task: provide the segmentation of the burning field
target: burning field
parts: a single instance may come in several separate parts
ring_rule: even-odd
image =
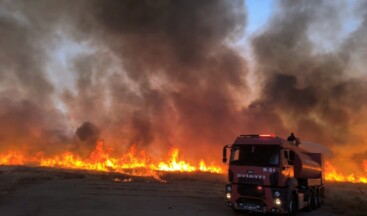
[[[34,166],[53,167],[74,169],[124,173],[137,176],[151,176],[159,179],[159,175],[157,173],[160,171],[185,172],[198,172],[196,171],[222,174],[223,172],[221,167],[213,165],[213,163],[208,164],[202,160],[197,164],[191,164],[179,158],[179,149],[172,149],[166,160],[159,161],[154,159],[144,151],[139,151],[132,146],[127,153],[122,155],[119,157],[114,157],[112,154],[114,149],[106,149],[104,146],[102,141],[98,141],[95,148],[87,158],[83,158],[79,155],[72,152],[65,152],[58,155],[50,156],[45,156],[43,152],[39,152],[33,156],[25,155],[20,152],[9,151],[8,153],[0,156],[0,164],[5,165],[28,165],[33,164]]]
[[[170,172],[201,172],[221,174],[227,174],[225,166],[217,166],[214,162],[208,163],[202,160],[198,163],[187,162],[180,157],[179,153],[179,149],[171,149],[165,159],[159,159],[154,158],[145,151],[139,151],[135,148],[131,147],[128,152],[118,157],[113,156],[113,149],[104,147],[103,141],[98,141],[94,150],[90,153],[89,157],[84,158],[81,156],[70,151],[64,152],[57,155],[49,156],[45,156],[44,152],[39,152],[34,155],[26,155],[21,152],[9,151],[6,154],[0,155],[0,165],[29,165],[45,167],[49,167],[64,168],[80,170],[90,170],[108,172],[113,172],[138,176],[151,176],[161,181],[159,174],[161,171]],[[331,164],[329,160],[326,160],[324,166],[325,180],[333,182],[367,183],[367,178],[365,174],[358,175],[351,173],[346,175],[340,172]],[[367,159],[363,164],[365,167],[364,171],[367,175]]]
[[[221,153],[223,145],[232,143],[234,138],[240,134],[274,133],[284,138],[292,131],[313,150],[325,152],[325,178],[336,188],[344,184],[361,189],[360,194],[364,195],[367,182],[367,62],[367,2],[289,0],[277,1],[266,24],[250,33],[247,28],[251,20],[248,5],[251,1],[159,0],[152,1],[82,0],[75,2],[52,0],[18,1],[0,0],[0,165],[27,167],[34,169],[66,169],[85,173],[97,171],[150,179],[162,183],[168,180],[163,177],[168,173],[219,176],[225,177],[228,169],[221,162]]]

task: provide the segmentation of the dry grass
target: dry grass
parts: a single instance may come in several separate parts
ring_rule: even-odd
[[[342,215],[366,216],[367,216],[367,184],[338,183],[327,183],[326,188],[326,193],[325,206],[331,210],[334,213]]]
[[[56,179],[90,179],[100,181],[110,181],[118,183],[127,179],[136,182],[150,182],[152,181],[161,182],[151,177],[139,177],[116,173],[108,173],[80,170],[69,170],[35,167],[0,166],[0,201],[13,191],[31,184],[36,184]],[[326,182],[326,196],[324,209],[328,212],[340,215],[367,216],[367,184],[337,183]],[[202,187],[200,183],[205,182],[215,196],[222,196],[224,186],[227,180],[227,176],[223,175],[196,172],[190,173],[178,173],[162,172],[158,174],[168,183],[179,185],[183,185],[189,182],[194,187]],[[37,215],[31,213],[28,215]],[[213,191],[215,189],[219,191]]]
[[[160,174],[161,178],[167,181],[167,182],[186,181],[194,181],[192,182],[198,181],[214,183],[220,183],[224,185],[225,184],[227,180],[227,175],[198,172],[187,173],[181,172],[161,172]]]
[[[56,179],[84,178],[85,174],[80,173],[76,172],[70,172],[59,170],[43,168],[36,167],[14,166],[0,166],[0,199],[14,191],[18,189],[26,186],[32,184],[42,183],[42,182],[51,180]]]

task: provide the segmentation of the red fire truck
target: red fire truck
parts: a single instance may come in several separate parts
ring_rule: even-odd
[[[233,144],[224,146],[223,151],[223,163],[229,163],[228,176],[228,183],[226,186],[226,205],[237,212],[253,212],[295,215],[297,211],[301,209],[312,210],[321,206],[323,202],[324,192],[323,163],[323,154],[307,152],[301,148],[302,145],[298,146],[299,142],[295,143],[286,140],[273,135],[240,135],[235,140]],[[230,149],[229,161],[227,158],[227,149]]]

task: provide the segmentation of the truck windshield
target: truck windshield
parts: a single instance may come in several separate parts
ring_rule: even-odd
[[[273,145],[236,145],[232,147],[231,155],[231,159],[230,164],[235,165],[241,165],[262,166],[278,166],[279,164],[279,156],[280,150],[279,146]]]

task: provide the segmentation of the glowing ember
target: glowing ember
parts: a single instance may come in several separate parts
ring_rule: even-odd
[[[113,180],[113,181],[118,182],[131,182],[134,180],[131,178],[123,178],[115,177]]]
[[[367,171],[365,176],[358,176],[354,174],[349,174],[345,175],[337,171],[335,167],[328,161],[325,161],[325,168],[324,166],[325,174],[325,179],[329,181],[345,182],[358,183],[367,183]],[[365,167],[366,169],[366,159],[363,164]]]
[[[160,179],[156,172],[157,171],[168,171],[191,172],[198,171],[214,173],[222,173],[222,169],[214,164],[208,165],[202,160],[200,162],[197,166],[193,165],[186,161],[179,159],[179,149],[172,149],[169,156],[169,159],[165,161],[159,161],[157,162],[150,157],[143,151],[138,152],[136,148],[132,147],[128,152],[120,157],[115,157],[111,156],[110,151],[106,151],[103,142],[99,141],[93,151],[88,158],[83,158],[76,154],[71,152],[65,152],[61,154],[46,158],[42,152],[38,153],[34,156],[30,157],[18,152],[10,151],[4,155],[0,155],[0,164],[5,165],[20,165],[35,164],[46,167],[54,167],[91,170],[104,171],[110,171],[135,175],[152,176],[157,179]]]

